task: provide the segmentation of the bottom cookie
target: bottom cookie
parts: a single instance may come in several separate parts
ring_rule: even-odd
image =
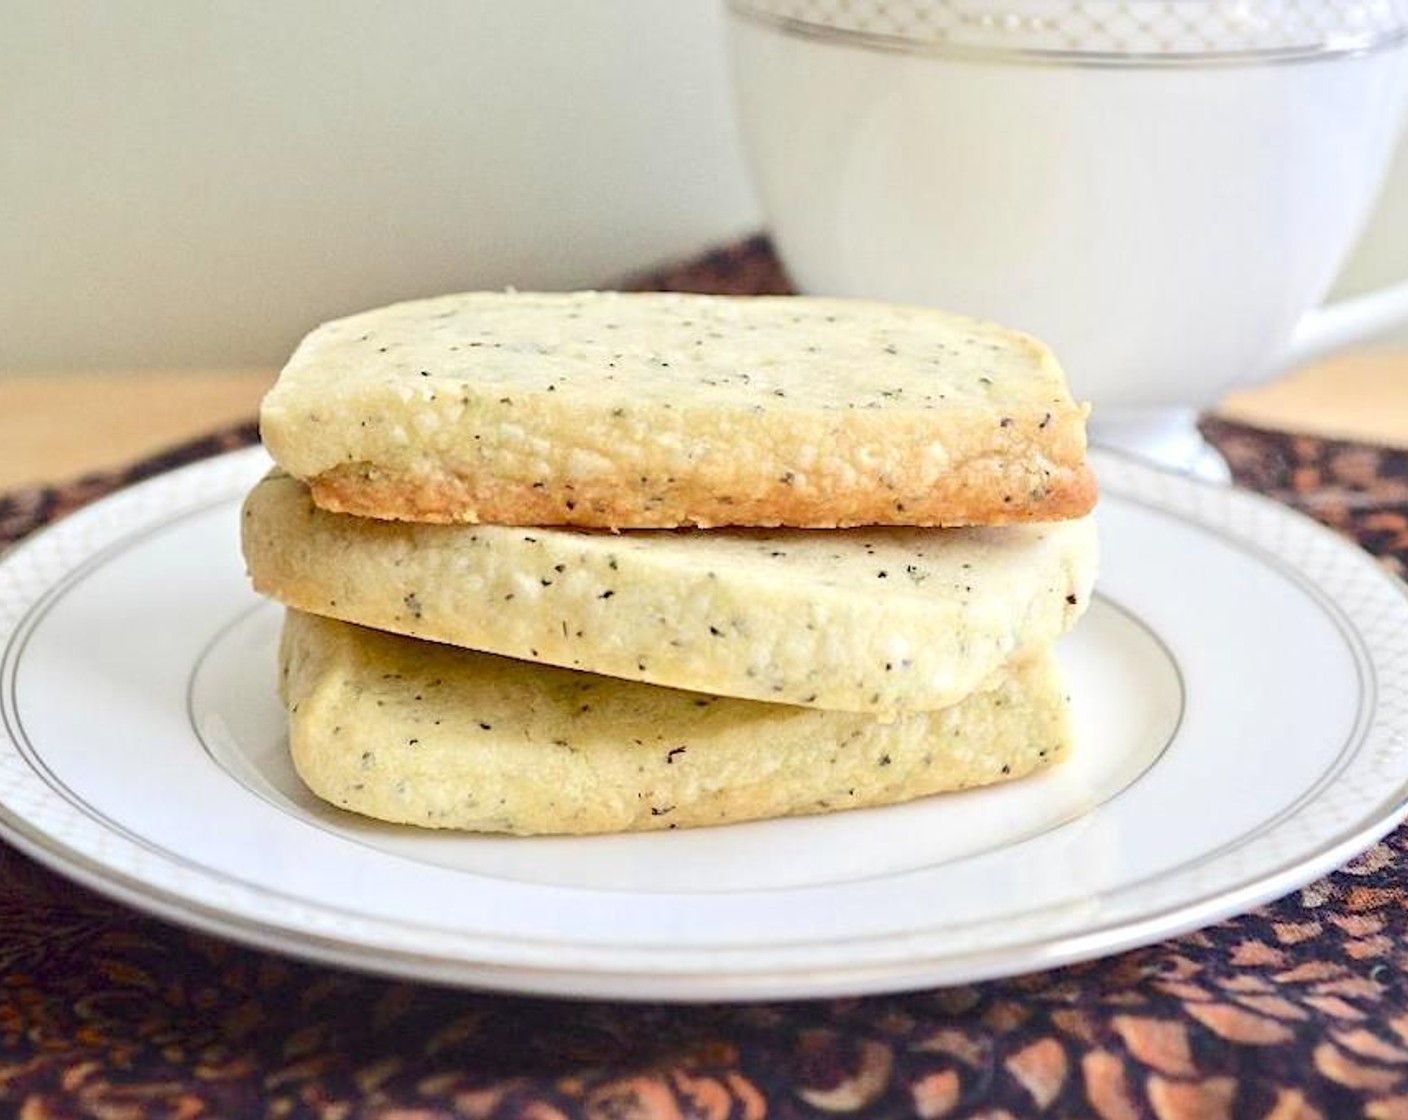
[[[887,804],[1019,777],[1060,759],[1070,747],[1068,705],[1053,656],[1046,652],[1005,670],[987,688],[944,710],[902,715],[887,723],[871,716],[716,697],[533,664],[409,638],[289,610],[281,645],[282,691],[289,715],[293,766],[311,791],[334,805],[381,820],[427,827],[522,834],[581,834],[693,827]]]

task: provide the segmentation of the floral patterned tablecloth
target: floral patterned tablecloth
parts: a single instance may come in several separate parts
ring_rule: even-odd
[[[804,1002],[679,1006],[557,1001],[485,994],[368,977],[249,950],[140,915],[62,880],[0,843],[0,1116],[118,1120],[250,1116],[422,1120],[442,1117],[622,1120],[698,1117],[1056,1117],[1136,1120],[1408,1118],[1408,830],[1401,829],[1340,870],[1258,911],[1171,941],[1096,962],[995,982],[890,996]],[[1204,432],[1228,456],[1238,481],[1308,513],[1355,539],[1401,577],[1408,568],[1408,452],[1272,433],[1210,420]],[[119,486],[258,438],[251,422],[108,475],[0,495],[0,547]],[[757,239],[639,281],[637,286],[744,292],[785,291],[786,282],[764,242]]]

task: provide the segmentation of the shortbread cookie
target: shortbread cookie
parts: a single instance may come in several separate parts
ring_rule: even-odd
[[[881,713],[941,708],[960,700],[1011,659],[1048,645],[1086,610],[1096,569],[1096,533],[1092,518],[1048,524],[966,529],[871,528],[829,531],[762,529],[609,532],[493,526],[444,526],[377,521],[321,511],[300,482],[277,472],[256,485],[245,505],[243,527],[245,557],[256,589],[298,609],[449,644],[661,685],[834,710]]]
[[[698,826],[884,804],[1019,777],[1060,758],[1069,747],[1067,705],[1052,657],[1044,653],[1012,668],[991,687],[942,712],[909,715],[887,723],[868,716],[712,697],[536,665],[379,632],[290,611],[282,645],[283,692],[290,715],[290,743],[295,768],[313,793],[337,806],[379,819],[428,827],[516,833],[591,833]]]
[[[926,309],[830,299],[610,293],[471,293],[400,304],[325,324],[302,342],[262,405],[261,426],[266,447],[288,472],[310,483],[320,507],[372,517],[418,521],[630,528],[732,525],[831,527],[871,524],[946,525],[1046,521],[1083,515],[1095,502],[1095,484],[1085,461],[1085,409],[1072,401],[1056,361],[1040,342],[1011,330]]]

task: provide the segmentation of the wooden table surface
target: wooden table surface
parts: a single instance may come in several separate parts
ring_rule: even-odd
[[[0,491],[25,483],[66,481],[89,471],[119,466],[256,413],[259,399],[273,381],[273,370],[180,370],[163,372],[65,373],[0,376]],[[1262,426],[1408,447],[1408,350],[1362,350],[1229,397],[1217,410],[1223,416]]]

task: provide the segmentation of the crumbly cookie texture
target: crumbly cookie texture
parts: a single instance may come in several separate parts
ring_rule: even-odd
[[[690,827],[893,803],[1018,777],[1062,758],[1069,746],[1068,708],[1053,658],[1046,652],[1011,667],[988,688],[941,712],[914,714],[887,723],[868,716],[712,697],[541,666],[424,642],[290,611],[281,647],[282,679],[294,766],[311,791],[332,804],[381,820],[438,828],[514,833],[597,833]]]
[[[887,527],[831,531],[756,529],[610,532],[505,526],[444,526],[376,521],[319,510],[303,484],[277,471],[259,483],[247,498],[242,521],[245,559],[256,589],[294,608],[372,627],[508,656],[667,686],[825,709],[883,714],[945,707],[973,691],[1007,662],[1048,645],[1069,628],[1088,606],[1097,564],[1094,519],[994,528],[931,529]]]
[[[594,292],[560,294],[478,292],[403,303],[325,324],[304,339],[261,406],[262,439],[280,466],[309,483],[321,507],[375,518],[438,522],[568,525],[603,528],[748,525],[824,528],[872,524],[927,525],[993,524],[1078,517],[1093,508],[1097,489],[1085,459],[1085,407],[1074,403],[1051,352],[1027,335],[933,310],[849,300]]]

